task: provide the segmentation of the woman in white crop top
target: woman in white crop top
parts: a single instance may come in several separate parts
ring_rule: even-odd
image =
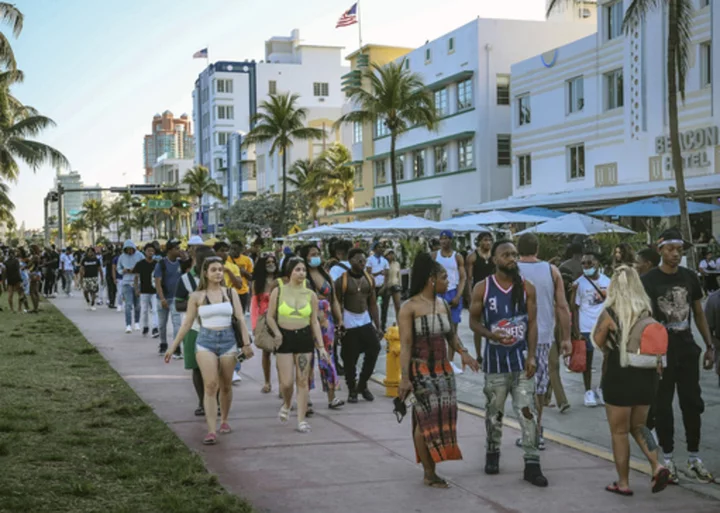
[[[208,433],[202,442],[207,445],[214,445],[217,441],[216,427],[217,423],[217,394],[219,389],[220,397],[221,423],[219,429],[220,434],[229,433],[231,429],[227,421],[232,401],[232,378],[238,350],[232,326],[232,317],[234,312],[240,312],[235,317],[240,323],[243,341],[242,351],[246,358],[251,358],[253,354],[240,300],[235,290],[224,286],[224,265],[221,258],[213,256],[205,259],[202,268],[198,289],[189,296],[186,315],[180,330],[165,355],[165,362],[169,363],[174,352],[197,319],[200,325],[200,329],[196,342],[196,359],[205,384],[204,395],[204,405],[205,415],[208,426]]]

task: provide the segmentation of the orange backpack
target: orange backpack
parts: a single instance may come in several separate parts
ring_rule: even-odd
[[[630,331],[626,348],[629,361],[629,366],[640,368],[655,368],[661,365],[666,366],[666,356],[668,348],[668,334],[666,328],[648,314],[638,319],[633,325]]]

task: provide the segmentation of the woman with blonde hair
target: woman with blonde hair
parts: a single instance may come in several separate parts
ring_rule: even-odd
[[[653,476],[651,484],[653,493],[660,492],[667,486],[670,474],[668,470],[658,463],[658,446],[651,432],[646,426],[647,415],[656,393],[659,369],[635,367],[630,365],[627,349],[630,332],[636,322],[652,315],[652,306],[637,272],[626,264],[616,268],[609,285],[603,309],[592,332],[592,340],[605,354],[601,385],[604,397],[608,423],[611,431],[613,454],[619,480],[605,487],[608,492],[630,497],[633,493],[629,486],[629,468],[630,450],[628,434],[631,434],[650,463]]]

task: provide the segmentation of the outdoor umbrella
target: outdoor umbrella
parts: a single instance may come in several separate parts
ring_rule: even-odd
[[[288,237],[288,239],[301,239],[320,238],[334,236],[344,233],[333,226],[318,226],[295,234]]]
[[[336,226],[343,232],[354,232],[376,234],[400,234],[409,235],[436,234],[449,228],[438,222],[411,215],[408,215],[397,218],[391,219],[384,219],[380,218],[371,220],[345,224]]]
[[[571,213],[524,230],[514,235],[518,236],[527,233],[531,233],[579,235],[591,235],[610,232],[626,234],[633,234],[633,231],[614,224],[605,222],[592,217],[577,213]]]
[[[526,215],[526,214],[495,210],[493,211],[478,213],[446,220],[441,222],[441,224],[451,224],[455,226],[460,226],[475,227],[479,225],[488,225],[514,223],[541,223],[547,221],[549,218],[533,215]],[[473,228],[472,232],[480,230]]]
[[[529,207],[518,212],[520,214],[536,216],[548,218],[557,218],[565,215],[568,213],[550,209],[543,207]]]
[[[596,215],[618,217],[671,217],[680,215],[679,200],[675,198],[657,197],[653,197],[592,212],[591,215]],[[720,210],[719,206],[710,204],[694,202],[687,202],[688,214],[697,214],[716,210]]]

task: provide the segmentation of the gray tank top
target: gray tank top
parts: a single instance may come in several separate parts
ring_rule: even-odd
[[[517,262],[522,276],[536,287],[537,307],[538,345],[551,345],[554,339],[555,321],[555,288],[550,264],[542,261],[532,263],[528,262]]]

